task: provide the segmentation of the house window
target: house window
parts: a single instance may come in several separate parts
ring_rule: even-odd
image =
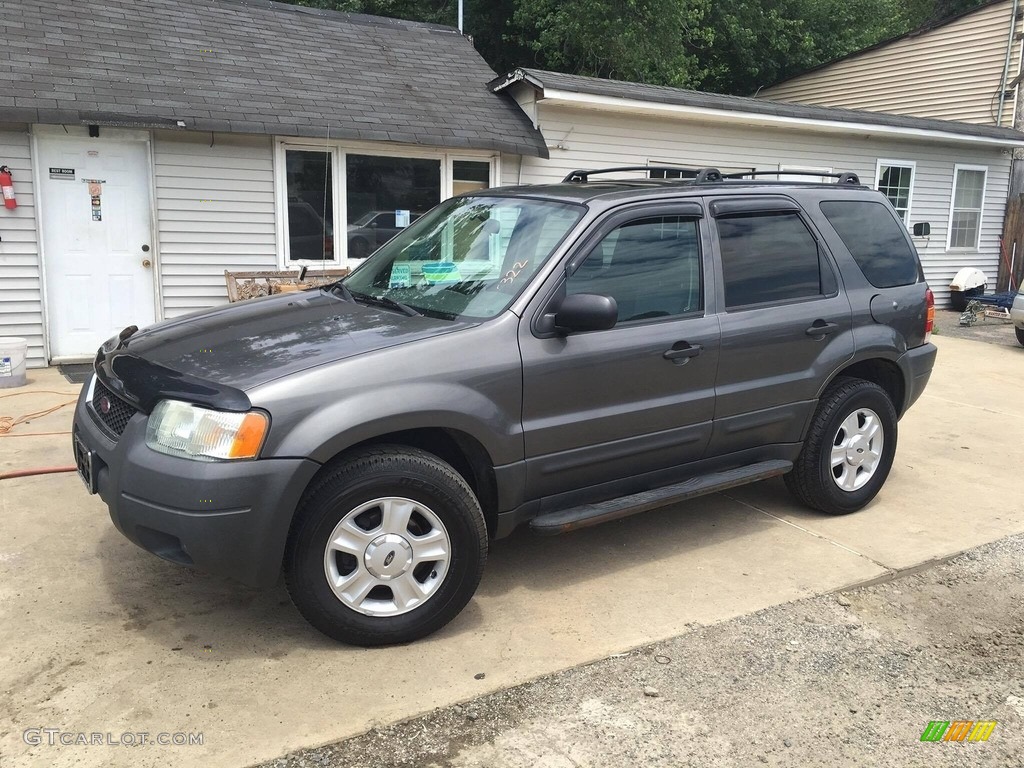
[[[953,195],[948,238],[948,249],[976,249],[979,244],[987,171],[986,167],[962,166],[955,166]]]
[[[331,261],[335,259],[333,241],[333,209],[332,157],[329,151],[287,149],[285,155],[287,196],[286,225],[289,261]]]
[[[441,201],[441,160],[435,159],[347,154],[345,160],[348,258],[359,259],[367,256]]]
[[[453,160],[452,165],[453,170],[452,177],[452,194],[455,195],[490,188],[491,184],[491,163],[487,161]]]
[[[915,163],[909,162],[879,160],[876,171],[876,189],[886,196],[893,207],[906,224],[909,220],[909,214],[915,168]]]

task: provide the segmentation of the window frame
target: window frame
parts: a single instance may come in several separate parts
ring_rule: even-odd
[[[818,232],[802,209],[773,211],[767,210],[752,210],[748,213],[742,212],[733,212],[714,216],[712,227],[717,266],[719,273],[721,312],[728,314],[781,306],[786,306],[834,298],[840,293],[838,273]],[[721,219],[747,218],[761,216],[794,216],[801,222],[814,242],[819,272],[819,294],[730,306],[727,299],[726,286],[725,260],[722,254],[722,239],[718,224]],[[830,278],[826,280],[825,269],[829,270]],[[826,282],[831,289],[826,292]]]
[[[347,155],[352,154],[434,160],[440,161],[440,202],[453,196],[454,161],[488,162],[490,166],[491,187],[501,186],[501,158],[499,153],[487,150],[448,150],[442,147],[433,148],[408,145],[326,139],[310,139],[275,135],[273,157],[274,213],[278,270],[298,272],[303,266],[313,269],[317,267],[354,269],[366,259],[349,259],[347,237],[339,237],[338,233],[347,233]],[[324,151],[332,153],[332,178],[334,186],[333,226],[335,231],[334,256],[333,260],[289,260],[286,161],[285,154],[288,150],[311,151]]]
[[[954,167],[952,181],[946,243],[946,252],[963,253],[976,253],[980,250],[986,198],[989,168],[988,166],[957,163]],[[974,246],[952,246],[952,232],[954,216],[956,210],[955,203],[957,180],[961,171],[979,171],[984,173],[982,188],[981,202],[978,211],[978,218],[977,237]],[[960,209],[964,210],[974,210],[972,209]]]
[[[897,168],[910,168],[911,173],[910,178],[910,185],[908,191],[907,207],[905,216],[899,217],[903,220],[904,226],[910,229],[910,222],[913,205],[914,184],[916,180],[916,161],[887,159],[885,158],[879,158],[876,162],[875,178],[874,189],[881,192],[880,185],[882,167]],[[899,211],[890,199],[890,204],[899,215]],[[882,192],[883,196],[888,197]]]

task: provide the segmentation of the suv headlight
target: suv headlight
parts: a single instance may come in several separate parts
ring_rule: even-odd
[[[157,404],[149,418],[146,433],[146,443],[152,449],[170,455],[204,461],[240,459],[251,459],[257,457],[270,423],[267,415],[256,410],[242,413],[218,411],[177,400],[163,400]]]

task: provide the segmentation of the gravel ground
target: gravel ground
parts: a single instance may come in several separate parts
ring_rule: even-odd
[[[844,592],[794,602],[712,626],[696,626],[685,635],[370,732],[350,740],[265,763],[261,768],[581,768],[585,766],[881,766],[1024,766],[1024,536],[1014,536],[963,554],[957,558]],[[987,743],[921,743],[920,734],[930,720],[995,720],[999,722]]]
[[[1009,320],[979,317],[973,326],[959,326],[959,320],[961,313],[950,310],[937,310],[934,333],[937,335],[981,341],[998,345],[1011,347],[1024,353],[1024,347],[1020,346],[1016,339],[1013,325]]]

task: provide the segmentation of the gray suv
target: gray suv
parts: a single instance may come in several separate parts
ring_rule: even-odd
[[[799,502],[828,514],[852,513],[872,501],[887,478],[896,448],[898,420],[925,389],[933,364],[933,300],[908,233],[884,197],[846,173],[833,183],[778,182],[694,169],[685,180],[615,180],[608,172],[576,171],[561,184],[486,190],[446,200],[386,244],[344,280],[322,288],[248,301],[121,333],[104,344],[76,409],[72,447],[85,484],[107,503],[114,526],[139,546],[163,558],[261,586],[274,585],[282,571],[297,608],[317,629],[343,642],[371,645],[412,641],[443,627],[471,600],[484,568],[489,542],[526,523],[539,534],[561,533],[780,474]]]

